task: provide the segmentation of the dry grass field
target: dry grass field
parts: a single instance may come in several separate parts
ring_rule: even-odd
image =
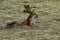
[[[36,25],[39,27],[34,26],[32,27],[24,26],[20,27],[22,26],[17,26],[17,28],[6,29],[0,30],[0,40],[60,40],[60,0],[0,0],[0,27],[4,25],[8,22],[10,22],[16,20],[20,22],[22,22],[28,17],[28,13],[24,13],[22,12],[24,9],[23,5],[25,4],[29,4],[33,9],[33,11],[34,9],[37,14],[38,14],[38,18],[36,20]]]

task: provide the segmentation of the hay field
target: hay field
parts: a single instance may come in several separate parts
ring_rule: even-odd
[[[26,28],[21,28],[21,26],[20,26],[16,28],[8,29],[0,30],[0,40],[60,40],[60,0],[0,0],[0,26],[4,25],[8,22],[10,22],[16,20],[20,22],[24,21],[28,16],[28,14],[22,12],[24,9],[23,5],[25,4],[29,4],[32,8],[33,6],[33,11],[34,9],[37,14],[38,14],[38,18],[36,20],[36,25],[40,27],[37,27],[33,26],[33,28],[24,26],[22,26]]]

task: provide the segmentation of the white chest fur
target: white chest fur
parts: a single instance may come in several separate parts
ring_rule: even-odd
[[[32,26],[33,25],[35,24],[35,22],[36,14],[35,16],[34,14],[34,17],[33,15],[30,21]]]

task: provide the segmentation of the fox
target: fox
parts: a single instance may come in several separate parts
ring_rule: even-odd
[[[25,9],[29,12],[29,15],[27,19],[23,22],[21,23],[24,25],[30,26],[35,25],[35,18],[38,18],[38,16],[33,10],[32,12],[32,8],[28,5],[24,5]]]
[[[21,23],[17,22],[18,21],[13,21],[8,23],[0,29],[2,30],[3,29],[9,28],[13,28],[17,26],[23,26],[21,25],[27,26],[31,26],[35,25],[35,18],[38,18],[38,16],[33,10],[32,12],[32,8],[28,5],[24,5],[24,7],[27,11],[29,14],[29,15],[26,20]]]

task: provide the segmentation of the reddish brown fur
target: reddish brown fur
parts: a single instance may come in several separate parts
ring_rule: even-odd
[[[30,5],[24,5],[25,9],[29,11],[30,14],[29,15],[26,21],[22,22],[23,25],[31,26],[30,22],[31,24],[31,20],[32,16],[36,15],[37,18],[38,15],[34,12],[33,12],[31,7],[28,6]]]
[[[32,12],[32,8],[28,5],[24,5],[24,7],[29,13]]]

